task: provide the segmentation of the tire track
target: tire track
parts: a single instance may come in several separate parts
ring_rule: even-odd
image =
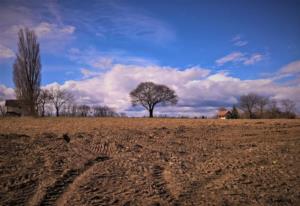
[[[171,193],[167,187],[167,184],[165,180],[164,179],[163,174],[164,168],[158,165],[155,165],[153,168],[153,174],[152,172],[154,187],[158,193],[158,194],[163,200],[167,201],[169,205],[180,205],[178,201]]]
[[[109,157],[107,156],[98,156],[97,158],[89,161],[82,168],[78,169],[74,169],[70,170],[55,182],[53,186],[49,187],[46,192],[46,193],[41,201],[40,205],[43,206],[55,205],[56,200],[63,194],[66,189],[76,178],[87,170],[95,164],[99,162],[105,161],[109,159]]]

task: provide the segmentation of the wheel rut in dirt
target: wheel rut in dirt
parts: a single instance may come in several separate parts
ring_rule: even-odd
[[[163,176],[164,168],[158,165],[155,165],[153,168],[153,172],[152,174],[154,186],[157,191],[159,196],[164,200],[168,202],[169,205],[179,205],[178,201],[169,190],[167,187],[167,184]]]
[[[98,156],[98,157],[85,163],[83,167],[79,169],[74,169],[70,170],[66,173],[54,183],[54,185],[48,188],[45,195],[42,200],[40,204],[42,206],[51,205],[55,205],[56,201],[65,191],[67,187],[73,183],[75,179],[97,163],[105,161],[109,159],[111,159],[107,156]]]

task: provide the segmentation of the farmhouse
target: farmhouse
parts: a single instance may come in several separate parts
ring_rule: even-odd
[[[231,113],[232,112],[226,109],[222,109],[218,111],[217,117],[220,119],[230,119]]]
[[[6,100],[5,103],[5,112],[7,116],[24,116],[29,115],[28,109],[28,105],[22,100]]]

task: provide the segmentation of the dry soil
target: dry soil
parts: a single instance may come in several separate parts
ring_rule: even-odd
[[[2,118],[0,122],[0,205],[188,205],[300,205],[300,120],[217,120],[113,118]]]

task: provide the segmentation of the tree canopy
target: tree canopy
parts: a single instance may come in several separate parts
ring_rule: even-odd
[[[137,88],[130,92],[131,101],[133,106],[141,105],[142,106],[149,111],[149,118],[153,117],[153,113],[155,106],[159,104],[164,105],[173,105],[177,104],[178,100],[178,96],[176,95],[175,91],[164,85],[156,84],[152,82],[143,82],[138,85]]]

